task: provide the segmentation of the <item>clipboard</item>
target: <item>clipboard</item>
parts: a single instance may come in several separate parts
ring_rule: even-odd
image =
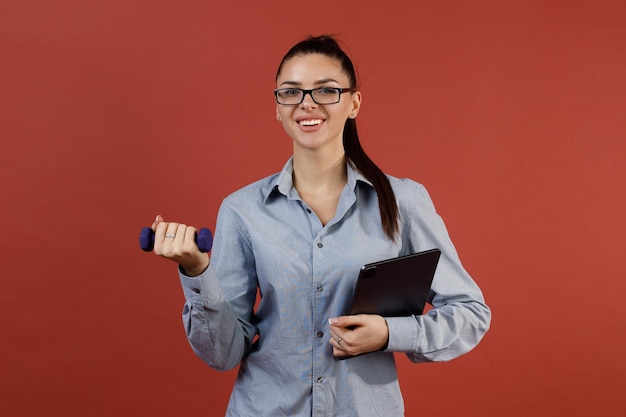
[[[430,289],[441,253],[440,249],[432,249],[426,251],[367,264],[361,268],[349,314],[376,314],[386,317],[394,317],[416,315],[422,315],[426,303],[430,301]]]

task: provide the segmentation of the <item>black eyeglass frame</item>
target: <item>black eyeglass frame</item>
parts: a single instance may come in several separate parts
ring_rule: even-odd
[[[313,102],[319,105],[336,104],[340,102],[341,98],[341,94],[348,92],[352,92],[356,91],[352,88],[321,87],[319,88],[305,90],[299,88],[290,87],[286,88],[282,88],[274,90],[275,97],[278,104],[283,105],[300,105],[304,100],[307,94],[310,95]],[[313,91],[324,90],[332,90],[338,91],[338,97],[337,101],[330,103],[318,103],[313,95]],[[297,90],[302,92],[301,100],[297,103],[280,103],[278,96],[279,92],[285,90]]]

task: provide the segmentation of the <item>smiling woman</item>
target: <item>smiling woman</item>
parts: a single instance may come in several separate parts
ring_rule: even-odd
[[[325,149],[321,153],[324,159],[336,161],[343,158],[343,128],[348,117],[355,117],[360,107],[361,95],[359,91],[354,91],[349,78],[338,61],[323,54],[298,54],[283,63],[278,73],[276,94],[277,102],[276,110],[286,132],[294,140],[294,156],[309,149],[316,150]]]
[[[371,181],[376,191],[382,223],[386,234],[393,239],[397,229],[397,206],[393,191],[386,176],[368,156],[364,151],[359,140],[355,121],[360,107],[361,95],[358,89],[356,72],[351,59],[341,49],[335,40],[327,36],[321,36],[305,42],[301,42],[290,49],[281,62],[276,77],[277,85],[281,87],[290,85],[301,86],[301,81],[296,78],[305,76],[300,73],[310,71],[311,81],[317,86],[328,85],[350,91],[352,95],[354,108],[345,121],[343,132],[343,147],[340,152],[345,151],[346,160],[355,166],[367,179]],[[291,81],[283,73],[290,63],[296,79]],[[302,62],[293,62],[294,58],[307,59],[311,61],[311,65],[294,65]],[[282,120],[280,101],[277,97],[277,119]],[[286,133],[290,133],[289,126],[283,123]],[[338,87],[347,84],[351,87],[345,88]],[[321,125],[324,119],[317,119]],[[281,82],[280,77],[287,80]],[[302,93],[302,101],[306,94]],[[301,190],[304,185],[300,184]],[[312,177],[311,182],[316,179]]]
[[[180,264],[180,278],[186,298],[184,318],[188,339],[196,354],[214,369],[227,370],[241,365],[226,415],[287,416],[331,415],[336,416],[400,416],[405,413],[393,352],[403,352],[414,362],[446,361],[468,352],[478,344],[490,325],[491,314],[477,285],[462,266],[443,223],[422,184],[385,175],[364,152],[359,142],[355,122],[362,100],[352,63],[333,38],[323,36],[304,40],[290,50],[280,64],[276,79],[276,115],[293,144],[293,155],[280,172],[241,189],[225,199],[219,211],[211,260],[192,243],[196,228],[156,218],[154,252]],[[384,317],[375,314],[347,315],[361,265],[434,248],[443,252],[432,286],[434,307],[424,316]],[[255,310],[256,291],[262,295]]]

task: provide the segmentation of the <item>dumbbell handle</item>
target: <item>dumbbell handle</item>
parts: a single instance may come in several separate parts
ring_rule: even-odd
[[[195,236],[195,240],[199,250],[202,252],[210,252],[212,247],[213,239],[212,232],[207,228],[201,228]],[[148,227],[144,227],[140,233],[140,246],[142,250],[148,252],[153,250],[154,246],[155,233],[152,229]]]

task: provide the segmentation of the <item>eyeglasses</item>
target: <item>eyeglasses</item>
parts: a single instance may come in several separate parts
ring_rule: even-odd
[[[342,88],[323,87],[319,88],[307,90],[296,88],[283,88],[274,90],[277,103],[283,105],[297,105],[302,103],[308,93],[316,104],[335,104],[339,102],[342,93],[348,92],[352,92],[353,88]]]

